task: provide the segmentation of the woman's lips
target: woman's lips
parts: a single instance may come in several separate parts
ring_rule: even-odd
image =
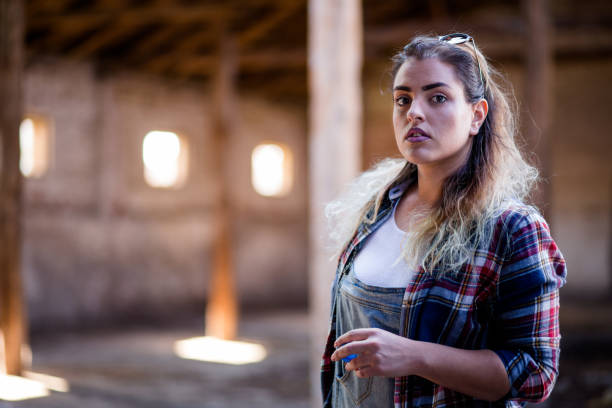
[[[405,138],[406,141],[413,142],[413,143],[420,142],[430,139],[430,138],[424,131],[419,128],[411,128]]]

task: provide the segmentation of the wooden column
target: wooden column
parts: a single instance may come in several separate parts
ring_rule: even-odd
[[[554,63],[553,46],[551,42],[553,28],[550,22],[548,0],[523,0],[523,10],[527,24],[527,37],[525,41],[525,95],[527,103],[528,114],[524,121],[525,134],[528,144],[537,157],[537,165],[543,180],[534,198],[536,203],[550,223],[552,191],[551,184],[552,167],[551,165],[552,147],[549,134],[553,107],[552,87],[554,75]]]
[[[3,338],[2,363],[0,370],[13,375],[19,375],[22,370],[21,352],[25,331],[25,322],[20,273],[21,229],[21,190],[22,178],[19,167],[20,152],[19,143],[19,129],[22,116],[22,74],[24,47],[23,28],[23,2],[19,0],[0,0],[0,148],[1,152],[0,187],[0,323]]]
[[[208,300],[205,325],[206,335],[224,339],[232,339],[236,336],[238,313],[238,305],[234,281],[234,275],[231,224],[231,205],[227,188],[228,183],[226,175],[228,159],[228,151],[227,142],[232,132],[235,110],[235,100],[234,95],[237,66],[236,43],[225,36],[221,40],[219,56],[219,62],[214,85],[214,142],[211,146],[215,151],[219,197],[215,218],[216,224],[216,229],[212,275]]]
[[[311,380],[313,406],[320,406],[319,368],[329,321],[330,286],[335,272],[335,262],[330,260],[330,254],[325,249],[324,243],[325,231],[324,205],[335,197],[349,180],[355,177],[361,169],[362,108],[361,77],[363,46],[363,34],[361,8],[361,0],[309,0],[309,40],[310,118],[309,153],[310,199],[310,288],[309,303],[312,333]]]

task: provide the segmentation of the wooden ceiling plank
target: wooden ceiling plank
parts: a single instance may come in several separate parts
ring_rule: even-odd
[[[438,33],[444,33],[454,31],[463,31],[473,33],[484,33],[496,35],[520,35],[524,29],[524,23],[520,17],[512,16],[508,16],[501,20],[463,19],[460,23],[451,18],[442,18],[431,20],[417,19],[404,21],[400,23],[389,25],[382,27],[372,27],[366,30],[364,34],[364,39],[367,46],[399,46],[408,41],[417,34]]]
[[[25,12],[28,17],[33,14],[35,15],[37,14],[50,13],[48,12],[55,13],[60,12],[65,9],[69,2],[73,0],[31,0],[27,2],[27,6]]]
[[[252,26],[243,33],[239,35],[239,46],[241,49],[245,49],[251,44],[258,40],[275,28],[281,23],[290,17],[305,4],[302,0],[297,0],[289,2],[279,2],[276,11],[271,14],[260,22]]]
[[[85,58],[90,57],[104,47],[120,38],[133,32],[141,28],[143,25],[123,25],[116,23],[108,26],[100,33],[93,36],[78,45],[69,51],[69,55],[76,58]]]
[[[173,52],[156,55],[148,60],[143,61],[142,65],[148,69],[158,73],[163,72],[179,61],[183,60],[185,57],[189,58],[194,55],[197,55],[197,48],[204,44],[215,42],[218,37],[220,22],[223,20],[217,20],[213,26],[206,30],[195,31],[187,35],[186,38],[181,39],[179,46]]]
[[[398,47],[405,43],[417,34],[428,33],[443,33],[451,31],[460,31],[469,32],[477,36],[476,41],[479,47],[483,49],[487,55],[493,58],[520,56],[523,45],[522,38],[525,27],[525,22],[520,16],[506,15],[495,18],[485,19],[474,17],[474,19],[466,19],[461,23],[445,18],[436,19],[432,21],[415,20],[387,26],[372,28],[365,30],[365,43],[368,54],[375,54],[377,48]],[[612,48],[612,29],[599,26],[592,26],[586,30],[582,27],[579,32],[569,27],[555,27],[554,49],[567,55],[573,53],[583,53],[610,52]]]
[[[299,49],[297,50],[269,50],[244,53],[239,56],[239,66],[241,72],[250,72],[265,71],[271,69],[295,68],[306,67],[307,54],[305,49]],[[173,70],[178,73],[183,75],[206,74],[212,74],[217,64],[217,57],[205,55],[194,55],[190,57],[184,56],[175,66]]]
[[[293,50],[273,50],[252,52],[241,56],[239,60],[240,64],[241,70],[264,70],[272,68],[293,68],[306,67],[307,61],[307,53],[305,49],[297,49]]]
[[[44,50],[46,52],[63,52],[64,47],[68,42],[89,32],[93,29],[99,28],[103,26],[105,22],[101,22],[96,24],[91,24],[88,22],[79,22],[69,26],[53,25],[55,26],[50,27],[51,33],[37,43],[35,48]]]
[[[146,56],[155,51],[159,47],[175,35],[177,31],[181,29],[181,26],[175,25],[166,25],[149,36],[147,38],[140,40],[138,44],[135,44],[133,52],[129,56],[130,60],[138,59]]]
[[[36,14],[30,15],[29,27],[37,28],[52,25],[68,25],[83,21],[93,24],[100,21],[113,20],[120,20],[149,22],[160,21],[168,21],[178,23],[183,23],[203,20],[207,21],[222,18],[232,11],[223,6],[185,6],[181,5],[171,6],[152,5],[143,7],[111,10],[101,10],[64,14]]]
[[[435,19],[440,18],[446,18],[449,16],[448,7],[445,0],[428,0],[428,5],[431,17]]]

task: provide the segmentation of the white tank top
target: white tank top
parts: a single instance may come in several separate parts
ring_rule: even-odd
[[[414,266],[409,266],[401,254],[402,246],[410,235],[398,227],[395,220],[395,206],[392,214],[380,227],[367,238],[362,249],[355,258],[353,266],[355,275],[359,280],[368,285],[389,288],[406,288],[414,271]]]

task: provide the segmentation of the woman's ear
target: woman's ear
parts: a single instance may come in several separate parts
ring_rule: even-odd
[[[473,115],[472,122],[470,128],[470,135],[473,136],[477,134],[486,117],[488,113],[488,104],[485,98],[481,99],[473,105]]]

